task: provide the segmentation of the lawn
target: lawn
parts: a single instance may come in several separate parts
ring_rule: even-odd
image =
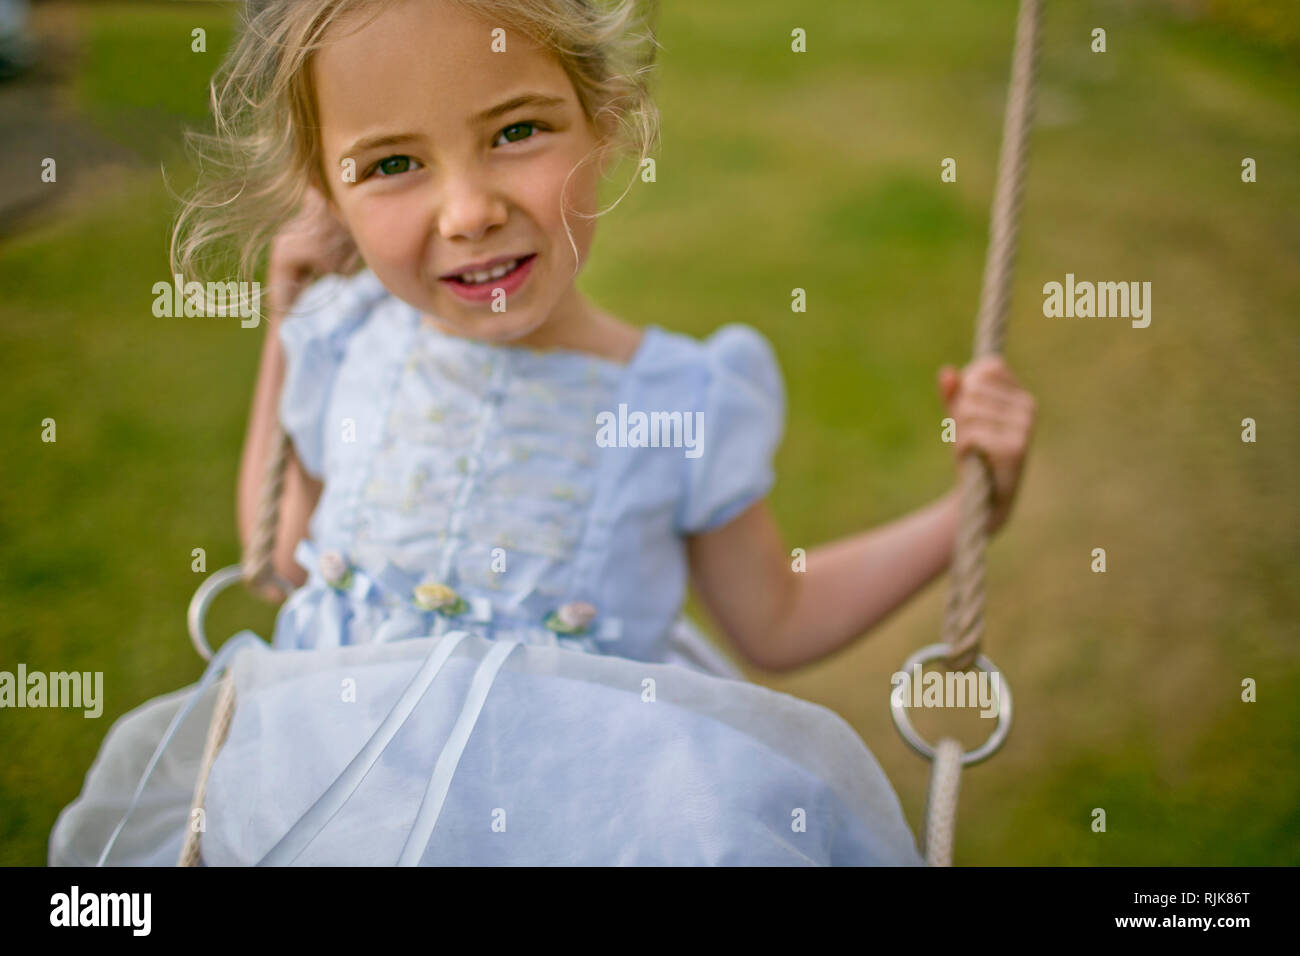
[[[1300,68],[1287,54],[1161,4],[1047,4],[1039,102],[1007,358],[1039,403],[1039,427],[1016,516],[989,551],[986,649],[1014,687],[1018,720],[1004,751],[963,778],[955,860],[968,864],[1300,864],[1300,524],[1295,494],[1300,224]],[[638,184],[602,222],[582,287],[614,314],[702,336],[730,320],[754,324],[777,347],[790,409],[772,502],[790,548],[811,546],[888,520],[943,494],[954,478],[934,382],[937,367],[969,357],[1014,19],[1014,3],[713,0],[664,5],[658,86],[664,131],[655,184]],[[64,710],[0,712],[7,759],[0,771],[0,864],[41,864],[56,813],[74,797],[111,721],[145,700],[196,680],[202,668],[184,633],[193,548],[205,548],[209,571],[238,559],[233,493],[262,334],[228,319],[155,319],[151,285],[167,278],[166,245],[176,190],[188,179],[179,130],[205,117],[205,84],[234,23],[230,4],[103,3],[58,6],[76,49],[68,109],[140,158],[136,166],[52,203],[0,243],[0,408],[0,670],[104,670],[105,711],[98,721]],[[943,587],[935,587],[854,647],[791,675],[752,674],[754,680],[834,709],[856,728],[893,780],[914,829],[920,822],[928,768],[899,741],[888,719],[889,676],[914,648],[938,639]],[[1042,286],[1070,273],[1083,280],[1152,282],[1152,323],[1044,317]],[[269,635],[274,610],[243,596],[220,602],[210,629],[216,638],[246,626]],[[987,728],[926,715],[917,724],[932,737],[942,725],[973,744]],[[207,29],[208,53],[189,52],[192,28]],[[1108,53],[1090,52],[1090,31],[1108,29]],[[792,28],[807,31],[808,53],[790,52]],[[957,159],[957,182],[940,182],[943,158]],[[1242,158],[1256,159],[1258,182],[1242,183]],[[807,312],[790,312],[793,288],[807,290]],[[1093,548],[1107,550],[1107,572],[1091,572]],[[1245,417],[1257,421],[1258,442],[1240,441]],[[44,419],[57,421],[57,443],[40,441]],[[1107,832],[1092,832],[1093,808],[1106,809]],[[1257,681],[1257,702],[1241,701],[1243,679]]]

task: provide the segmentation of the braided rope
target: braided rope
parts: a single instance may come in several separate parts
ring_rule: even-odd
[[[260,493],[256,522],[241,564],[244,582],[254,590],[277,582],[273,567],[274,554],[281,500],[285,482],[286,467],[291,447],[291,440],[281,424],[276,423]]]
[[[986,259],[973,350],[975,359],[1001,352],[1006,330],[1018,237],[1019,219],[1027,168],[1028,142],[1038,61],[1040,0],[1020,0],[1013,54],[1012,73],[1005,114]],[[985,592],[984,557],[993,483],[987,462],[976,453],[968,453],[961,460],[959,520],[943,624],[943,638],[949,649],[947,664],[950,669],[963,671],[972,666],[981,649]],[[927,863],[933,866],[951,866],[962,761],[962,747],[952,738],[944,738],[936,745],[926,806],[925,849]]]
[[[936,745],[926,809],[925,853],[927,865],[951,868],[956,816],[962,766],[963,751],[959,742],[951,738],[943,738]]]
[[[1006,107],[990,231],[974,345],[974,358],[1000,353],[1005,334],[1017,245],[1019,214],[1024,187],[1039,37],[1039,0],[1021,0],[1013,57],[1011,84]],[[961,461],[960,481],[961,503],[942,637],[951,649],[947,664],[954,670],[968,670],[979,652],[983,628],[984,586],[984,555],[993,484],[985,460],[970,452]]]
[[[253,590],[278,586],[278,579],[274,572],[273,563],[280,508],[292,440],[278,420],[272,438],[259,498],[256,521],[241,563],[243,581]],[[213,762],[227,735],[234,711],[235,696],[232,680],[227,676],[221,683],[221,690],[210,722],[193,800],[189,827],[178,866],[199,866],[199,832],[193,827],[194,811],[203,809],[207,783]]]
[[[194,827],[195,812],[203,809],[210,772],[217,753],[227,736],[234,711],[235,692],[232,678],[228,675],[220,682],[218,697],[209,728],[195,789],[187,834],[177,866],[196,867],[200,865],[200,831]]]

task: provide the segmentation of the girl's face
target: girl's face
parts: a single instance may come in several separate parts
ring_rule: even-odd
[[[518,32],[471,17],[449,0],[405,0],[390,6],[359,30],[353,22],[337,27],[312,62],[329,203],[350,232],[366,264],[392,293],[432,318],[448,332],[483,340],[527,344],[539,328],[583,321],[573,279],[587,256],[595,221],[576,215],[594,213],[602,166],[591,152],[601,144],[560,64]],[[483,262],[532,255],[514,274],[489,280],[476,290],[452,278]],[[504,312],[493,309],[493,289],[504,289]],[[576,258],[560,211],[566,202]],[[504,30],[504,39],[493,39],[496,25]]]

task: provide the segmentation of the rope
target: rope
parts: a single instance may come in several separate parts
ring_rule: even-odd
[[[1006,107],[987,254],[974,345],[974,358],[1000,353],[1005,333],[1017,245],[1019,213],[1024,186],[1039,33],[1039,0],[1021,0],[1013,57],[1011,84]],[[961,505],[942,638],[950,647],[948,666],[955,670],[967,670],[979,653],[983,627],[984,585],[984,555],[987,523],[990,515],[992,482],[986,461],[976,454],[967,454],[962,460],[960,473]]]
[[[196,811],[202,811],[205,799],[207,784],[216,755],[227,736],[234,711],[235,692],[232,678],[228,674],[220,683],[218,697],[209,728],[193,799],[188,831],[180,856],[178,866],[195,867],[200,865],[200,831],[195,827]]]
[[[292,440],[277,420],[263,477],[254,529],[241,560],[242,577],[246,585],[254,591],[280,586],[273,565],[280,506]],[[208,778],[217,753],[226,738],[234,710],[235,695],[232,680],[228,677],[221,682],[221,690],[211,719],[194,795],[189,828],[178,866],[199,866],[199,833],[194,827],[194,811],[203,809]]]
[[[986,259],[973,349],[975,359],[1001,353],[1006,330],[1018,237],[1019,216],[1027,169],[1028,142],[1038,61],[1040,0],[1020,0],[1013,54],[1012,73],[1005,114]],[[984,557],[993,483],[987,462],[979,454],[969,453],[960,462],[960,513],[943,625],[943,639],[949,648],[947,665],[951,670],[966,671],[980,654],[985,593]],[[955,740],[946,737],[936,745],[926,811],[925,848],[927,862],[933,866],[951,866],[963,750]]]
[[[942,738],[937,745],[933,763],[930,787],[927,797],[925,847],[926,862],[931,866],[951,867],[963,751],[959,742],[951,738]]]
[[[244,581],[251,589],[258,590],[268,585],[278,586],[273,567],[274,551],[287,463],[291,447],[291,440],[281,424],[277,422],[272,440],[261,489],[255,525],[241,563]]]

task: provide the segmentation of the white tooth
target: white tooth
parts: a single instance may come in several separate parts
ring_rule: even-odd
[[[519,260],[513,260],[502,264],[490,270],[461,274],[459,278],[462,282],[470,284],[478,284],[502,277],[517,267]]]

